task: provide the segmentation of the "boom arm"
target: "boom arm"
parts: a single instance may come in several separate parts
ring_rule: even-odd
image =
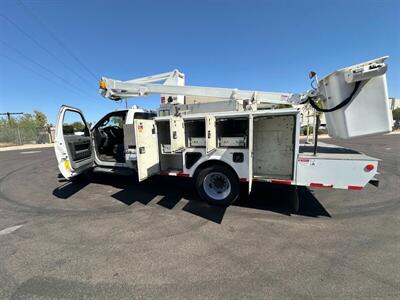
[[[223,88],[192,86],[185,86],[185,79],[184,74],[176,70],[169,72],[151,76],[125,81],[121,81],[102,77],[100,84],[100,91],[103,96],[112,100],[119,100],[123,98],[128,98],[153,94],[164,94],[176,96],[175,99],[181,99],[185,96],[192,96],[205,97],[223,100],[231,100],[242,101],[247,100],[252,104],[303,104],[314,99],[322,98],[326,102],[330,97],[326,95],[326,79],[335,76],[343,76],[343,81],[349,85],[353,83],[367,81],[374,77],[380,76],[386,73],[387,66],[384,62],[386,56],[342,69],[339,70],[327,76],[318,83],[318,88],[299,94],[241,90],[232,88]],[[336,86],[336,92],[340,94],[348,88],[342,84]],[[318,89],[321,85],[323,90]],[[325,111],[332,111],[330,108]],[[351,102],[348,98],[346,102]],[[163,84],[159,83],[163,80]]]
[[[144,96],[152,94],[164,94],[178,96],[192,96],[207,97],[225,100],[234,100],[239,101],[244,100],[248,100],[258,104],[262,103],[279,104],[297,103],[300,99],[300,95],[291,93],[281,93],[254,91],[250,91],[227,88],[204,87],[198,86],[185,86],[182,84],[174,84],[173,78],[184,75],[175,69],[172,72],[126,81],[115,80],[103,77],[100,82],[100,91],[103,96],[112,100],[118,100],[122,98],[127,98],[140,96]],[[164,84],[156,83],[152,83],[163,80],[166,79]]]
[[[184,96],[202,97],[206,102],[215,99],[237,101],[243,109],[254,110],[261,104],[277,105],[282,104],[304,104],[309,102],[314,109],[326,113],[326,118],[329,136],[344,138],[387,132],[391,131],[392,125],[392,116],[389,108],[386,79],[387,66],[384,62],[388,57],[382,57],[335,71],[319,80],[316,87],[302,94],[239,90],[240,89],[191,86],[184,86],[184,75],[177,70],[152,76],[125,81],[115,80],[103,77],[100,82],[100,91],[103,96],[112,100],[155,94],[160,94],[163,101],[168,97],[170,104],[184,104]],[[316,81],[315,73],[311,72],[312,78]],[[321,103],[322,108],[316,103]],[[208,106],[212,110],[212,106]]]

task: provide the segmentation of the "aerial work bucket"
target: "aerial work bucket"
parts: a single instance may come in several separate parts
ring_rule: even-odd
[[[327,123],[328,133],[331,137],[340,138],[349,138],[374,134],[391,132],[392,128],[392,116],[389,105],[386,78],[387,65],[383,62],[388,56],[384,57],[341,69],[330,74],[319,81],[319,91],[322,96],[322,104],[324,111],[330,111],[325,113]]]

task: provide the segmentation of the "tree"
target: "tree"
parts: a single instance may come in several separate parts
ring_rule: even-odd
[[[38,111],[34,111],[36,124],[39,127],[45,127],[47,124],[47,116],[42,112]]]
[[[16,118],[17,117],[11,117],[9,121],[7,118],[0,118],[0,126],[5,126],[13,128],[19,127],[26,128],[42,128],[46,126],[47,124],[47,118],[45,114],[39,111],[34,111],[34,115],[26,113]]]
[[[85,127],[84,123],[78,121],[71,124],[72,127],[73,125],[74,130],[77,131],[82,131],[86,128]]]
[[[393,116],[393,120],[398,121],[400,121],[400,107],[395,109],[392,111]]]
[[[31,114],[25,114],[16,120],[16,125],[23,128],[36,128],[37,126],[36,121],[33,115]]]

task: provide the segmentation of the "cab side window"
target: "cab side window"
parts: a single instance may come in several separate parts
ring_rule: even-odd
[[[112,116],[103,122],[103,124],[99,127],[102,129],[106,128],[107,127],[117,127],[122,129],[124,124],[125,124],[125,120],[124,117],[120,116]]]
[[[67,110],[64,115],[63,124],[63,134],[66,135],[87,136],[89,136],[89,130],[85,124],[84,120],[81,114],[77,112],[73,111]]]

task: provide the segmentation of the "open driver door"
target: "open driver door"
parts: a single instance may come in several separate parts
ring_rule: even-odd
[[[155,174],[159,173],[160,169],[159,162],[159,153],[157,131],[155,120],[151,120],[135,119],[134,122],[135,134],[137,157],[137,164],[138,178],[140,182]]]
[[[79,109],[63,105],[60,109],[58,116],[55,132],[55,141],[54,146],[59,170],[63,176],[65,178],[69,180],[76,176],[93,167],[94,159],[93,147],[91,135],[89,127],[82,113]]]

